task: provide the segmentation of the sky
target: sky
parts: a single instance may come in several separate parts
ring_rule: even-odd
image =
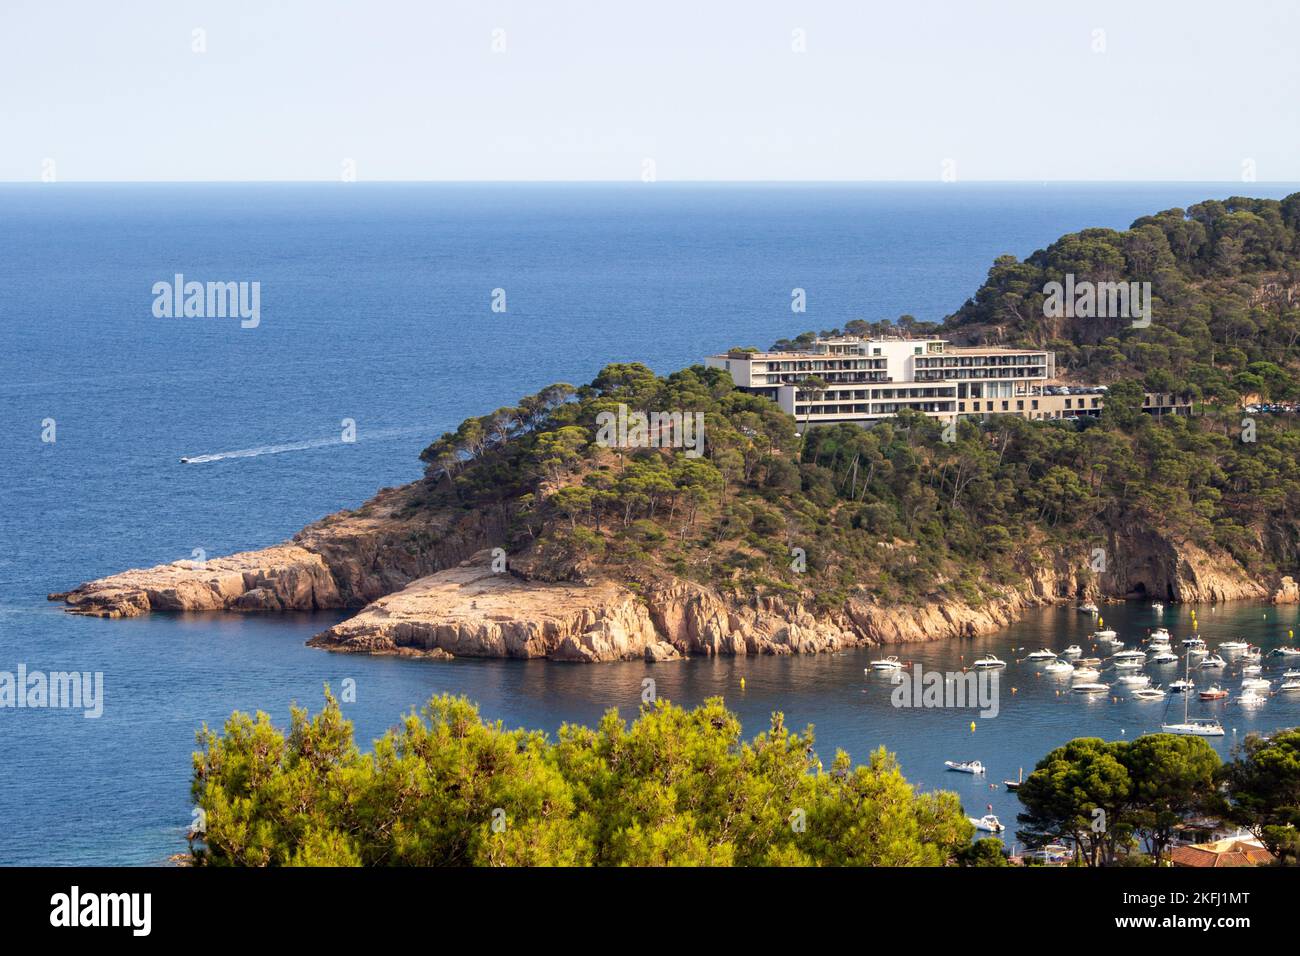
[[[1300,181],[1300,3],[1295,0],[1149,0],[1145,2],[840,0],[668,0],[657,2],[550,0],[0,0],[0,181],[490,180],[737,181],[1017,180]]]

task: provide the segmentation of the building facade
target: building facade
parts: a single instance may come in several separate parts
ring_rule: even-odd
[[[819,424],[850,422],[865,424],[909,410],[946,420],[1013,413],[1032,420],[1099,416],[1105,389],[1056,384],[1055,354],[1049,350],[957,347],[940,338],[910,339],[817,338],[809,350],[781,352],[734,351],[706,357],[707,366],[728,370],[736,387],[770,398],[800,422]],[[1147,395],[1148,411],[1173,414],[1190,414],[1190,401],[1180,397]],[[823,385],[810,389],[808,379],[819,379]]]

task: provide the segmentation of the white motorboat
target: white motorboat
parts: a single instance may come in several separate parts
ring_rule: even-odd
[[[1057,656],[1054,651],[1044,648],[1039,649],[1027,655],[1026,659],[1031,661],[1050,660],[1055,660]]]
[[[1117,650],[1113,655],[1116,659],[1144,659],[1146,655],[1145,651],[1138,649]]]
[[[1073,658],[1077,658],[1082,656],[1083,652],[1082,648],[1076,644],[1072,644],[1065,649],[1062,653],[1062,657]]]
[[[1127,687],[1144,687],[1150,684],[1150,677],[1145,674],[1125,674],[1118,676],[1116,682]]]
[[[1196,685],[1193,681],[1185,679],[1181,679],[1175,681],[1170,684],[1169,688],[1171,692],[1180,693],[1189,693],[1194,690]]]
[[[1275,649],[1272,653],[1277,656],[1291,657],[1296,656],[1300,656],[1300,649],[1293,647],[1288,646]]]
[[[1121,659],[1114,662],[1113,666],[1117,671],[1128,670],[1140,670],[1143,666],[1143,662],[1131,659]]]
[[[1211,654],[1201,661],[1198,666],[1205,669],[1218,668],[1222,668],[1226,666],[1226,662],[1222,657],[1217,654]]]
[[[945,761],[946,768],[951,771],[975,775],[981,775],[985,773],[985,767],[979,760],[972,761]]]
[[[1167,650],[1162,650],[1155,654],[1151,659],[1151,663],[1156,664],[1167,664],[1176,663],[1179,659],[1177,655],[1171,651]]]
[[[1270,680],[1262,678],[1245,678],[1241,684],[1243,690],[1248,689],[1259,691],[1268,692],[1272,689]]]
[[[1075,666],[1067,660],[1056,659],[1052,661],[1043,668],[1045,672],[1051,674],[1068,674],[1074,672]]]
[[[1249,646],[1247,642],[1243,641],[1228,641],[1226,642],[1221,642],[1218,646],[1219,651],[1228,651],[1232,652],[1239,651],[1245,651]]]
[[[1170,632],[1166,629],[1162,627],[1153,630],[1150,635],[1149,639],[1151,643],[1169,643],[1172,639]]]
[[[1248,664],[1242,667],[1243,676],[1254,676],[1259,675],[1262,671],[1261,665],[1257,664]]]
[[[1100,676],[1100,672],[1096,668],[1090,667],[1076,667],[1073,672],[1074,679],[1081,681],[1093,681]]]
[[[876,671],[895,671],[901,669],[903,665],[897,656],[888,656],[870,663],[870,669]]]
[[[1193,636],[1184,639],[1181,643],[1187,647],[1205,647],[1205,641],[1198,636]]]
[[[1081,613],[1093,614],[1094,615],[1098,614],[1100,610],[1096,603],[1088,602],[1079,605],[1077,610]]]
[[[1239,705],[1246,707],[1252,707],[1261,705],[1267,701],[1267,697],[1259,694],[1254,689],[1247,689],[1238,698]]]
[[[1005,830],[1005,827],[994,814],[990,813],[980,818],[968,818],[977,830],[993,833],[999,833]]]
[[[1279,688],[1280,691],[1300,691],[1300,678],[1290,678],[1283,681]]]
[[[1071,688],[1072,693],[1090,694],[1106,693],[1109,689],[1109,685],[1104,683],[1088,682],[1075,683]]]
[[[1161,613],[1165,610],[1165,605],[1160,602],[1152,602],[1151,609],[1157,613]]]
[[[1283,678],[1286,679],[1300,678],[1300,670],[1288,669],[1283,673]]]
[[[1166,696],[1166,691],[1157,687],[1144,687],[1134,691],[1133,695],[1135,699],[1146,701],[1163,700]]]
[[[1259,647],[1251,645],[1247,649],[1243,655],[1243,660],[1250,662],[1260,662],[1262,659],[1262,653]]]
[[[1112,629],[1106,628],[1108,629],[1099,630],[1093,633],[1092,636],[1095,640],[1102,641],[1114,641],[1117,637],[1117,632]]]
[[[984,657],[980,658],[973,662],[972,666],[978,669],[983,670],[1007,667],[1006,663],[992,654],[989,654]]]

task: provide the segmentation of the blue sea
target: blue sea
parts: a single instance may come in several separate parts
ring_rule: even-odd
[[[754,735],[777,708],[795,725],[815,724],[824,758],[840,747],[859,758],[881,743],[898,754],[908,776],[923,786],[957,788],[974,816],[990,804],[1009,823],[1015,798],[990,786],[1074,735],[1132,736],[1158,727],[1165,706],[1064,696],[1017,648],[1082,642],[1090,622],[1069,610],[1047,610],[987,639],[900,648],[900,656],[950,670],[991,649],[1010,659],[1000,716],[971,723],[972,713],[890,707],[888,683],[863,675],[870,651],[813,658],[590,665],[460,660],[448,663],[331,655],[303,644],[339,616],[160,615],[123,622],[67,616],[44,595],[117,570],[271,545],[327,512],[359,504],[379,488],[419,477],[418,451],[441,432],[554,381],[586,382],[607,362],[641,361],[665,373],[732,345],[766,346],[783,335],[908,314],[935,321],[958,308],[1002,252],[1024,257],[1066,232],[1095,225],[1122,228],[1148,212],[1241,193],[1281,198],[1300,186],[1267,184],[651,185],[240,184],[220,185],[0,185],[0,670],[103,672],[105,707],[98,720],[67,710],[0,709],[0,864],[154,864],[185,848],[194,731],[237,710],[264,710],[283,723],[292,701],[317,706],[323,683],[354,679],[358,698],[346,707],[364,744],[436,691],[462,692],[509,725],[556,729],[563,720],[593,721],[609,706],[634,714],[644,675],[655,677],[660,695],[688,705],[721,693]],[[260,282],[260,325],[245,330],[237,319],[155,318],[153,286],[179,273],[188,280]],[[1210,643],[1240,635],[1273,647],[1298,625],[1295,609],[1237,606],[1199,613]],[[1245,730],[1300,723],[1300,701],[1274,698],[1252,715],[1221,704],[1228,746]],[[1158,621],[1148,607],[1108,611],[1107,620],[1132,641]],[[943,759],[978,758],[991,768],[987,782],[942,772]],[[1191,629],[1187,609],[1164,616],[1177,638]],[[806,290],[807,314],[790,312],[793,288]],[[344,419],[355,422],[357,441],[340,442]]]

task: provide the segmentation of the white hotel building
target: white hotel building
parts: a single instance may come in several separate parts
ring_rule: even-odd
[[[836,337],[816,340],[808,351],[770,352],[737,351],[706,357],[707,366],[728,370],[737,387],[771,398],[799,421],[817,424],[844,422],[868,423],[910,409],[947,420],[962,416],[1017,414],[1029,419],[1068,418],[1101,413],[1102,392],[1070,389],[1078,394],[1047,394],[1044,387],[1056,384],[1055,354],[1048,350],[955,347],[939,338],[914,339]],[[825,390],[807,391],[798,384],[810,376],[826,382]]]

